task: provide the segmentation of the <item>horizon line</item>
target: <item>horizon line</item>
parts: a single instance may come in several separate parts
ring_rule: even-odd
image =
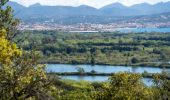
[[[132,7],[136,5],[143,4],[147,4],[152,6],[158,4],[162,3],[166,3],[170,2],[170,1],[163,2],[163,1],[152,4],[147,2],[139,3],[128,6],[120,2],[115,2],[105,5],[101,7],[97,8],[93,6],[85,4],[77,5],[78,6],[66,5],[48,5],[42,4],[38,2],[30,5],[28,6],[21,4],[15,1],[11,1],[11,0],[8,2],[13,2],[28,8],[36,4],[39,4],[41,6],[49,6],[53,7],[57,6],[70,7],[74,7],[87,6],[98,9],[100,9],[106,6],[108,6],[114,4],[121,4],[123,6],[128,7]]]

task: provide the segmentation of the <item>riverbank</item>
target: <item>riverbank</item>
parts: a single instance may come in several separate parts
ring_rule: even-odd
[[[65,76],[106,76],[111,77],[109,76],[113,76],[117,73],[100,73],[86,72],[82,73],[78,72],[66,72],[62,73],[49,73],[47,74],[52,75]],[[156,73],[152,74],[154,73],[141,73],[143,74],[139,74],[144,78],[153,78],[155,74]],[[170,80],[170,76],[166,75],[168,76],[164,76],[169,80]],[[158,74],[161,75],[163,74]]]
[[[148,62],[143,63],[131,64],[112,64],[98,63],[94,64],[90,63],[75,63],[77,64],[73,63],[61,63],[53,61],[49,61],[45,62],[39,62],[42,64],[66,64],[71,65],[69,64],[74,65],[93,65],[91,66],[98,65],[113,66],[126,66],[126,67],[130,66],[135,67],[140,67],[138,66],[143,67],[148,67],[163,68],[170,68],[170,63],[169,62],[165,63],[166,62],[158,63],[152,62],[148,63]]]

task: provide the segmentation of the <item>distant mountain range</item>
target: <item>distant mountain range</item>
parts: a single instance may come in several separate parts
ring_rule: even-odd
[[[53,19],[53,21],[65,21],[69,20],[70,22],[70,23],[75,21],[75,20],[89,21],[87,20],[97,21],[96,18],[98,18],[98,20],[106,20],[106,17],[109,22],[109,19],[107,18],[118,17],[125,17],[134,16],[151,15],[170,12],[170,2],[161,2],[154,5],[152,5],[145,3],[138,4],[128,7],[120,3],[114,3],[103,7],[99,9],[94,8],[86,5],[82,5],[77,7],[65,6],[44,6],[39,4],[39,3],[32,5],[28,7],[25,7],[15,2],[9,2],[8,5],[12,6],[15,12],[14,11],[15,16],[16,16],[26,21],[41,21]]]

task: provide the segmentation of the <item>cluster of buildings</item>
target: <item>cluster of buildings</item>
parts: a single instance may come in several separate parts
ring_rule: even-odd
[[[122,22],[115,23],[101,24],[82,23],[77,24],[67,25],[52,23],[45,23],[47,22],[41,23],[21,23],[18,27],[19,30],[54,30],[68,32],[112,32],[116,31],[121,28],[161,28],[170,27],[170,22],[152,23],[154,22],[140,23],[130,22],[126,22],[122,21]]]

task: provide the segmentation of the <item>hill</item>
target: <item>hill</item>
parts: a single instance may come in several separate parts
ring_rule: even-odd
[[[8,5],[12,6],[13,10],[14,8],[15,14],[16,16],[27,22],[41,22],[49,20],[53,20],[54,22],[67,23],[82,23],[87,22],[104,23],[117,21],[116,17],[117,18],[125,17],[127,18],[133,16],[131,17],[138,16],[148,16],[158,14],[166,13],[170,12],[170,2],[164,2],[166,3],[161,2],[154,5],[152,5],[145,3],[138,4],[128,7],[120,3],[116,3],[110,4],[99,9],[85,5],[77,6],[79,7],[65,6],[45,6],[37,3],[28,7],[25,7],[15,2],[9,2]]]

